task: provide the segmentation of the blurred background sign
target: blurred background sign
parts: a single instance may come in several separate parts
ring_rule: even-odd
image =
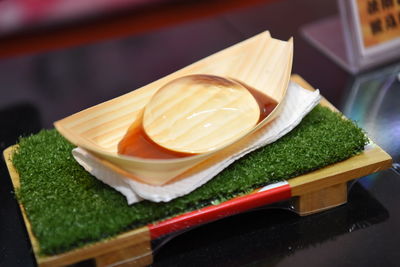
[[[393,41],[399,41],[400,33],[400,1],[390,0],[357,0],[357,4],[360,21],[360,27],[364,49]]]
[[[400,56],[400,0],[338,0],[339,10],[339,15],[321,20],[305,26],[301,29],[305,38],[315,46],[349,72],[356,73],[393,60]]]

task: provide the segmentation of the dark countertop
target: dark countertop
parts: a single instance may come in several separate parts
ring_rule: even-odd
[[[299,29],[306,24],[337,13],[336,1],[288,0],[268,3],[216,16],[164,28],[143,34],[50,52],[0,59],[0,146],[1,150],[17,142],[18,136],[35,133],[44,128],[51,128],[54,121],[83,109],[133,90],[212,53],[266,30],[270,30],[273,37],[280,39],[288,39],[294,35],[295,44],[293,73],[299,74],[315,87],[320,89],[323,95],[350,118],[356,120],[367,132],[372,139],[389,153],[398,163],[400,155],[400,81],[394,76],[400,69],[395,63],[355,76],[347,73],[305,41]],[[159,246],[154,259],[154,266],[240,266],[244,265],[281,266],[397,266],[400,217],[399,205],[400,201],[400,176],[391,169],[359,179],[351,188],[347,205],[306,217],[300,217],[287,210],[270,207],[227,218],[191,230],[164,243],[156,241],[155,246]],[[3,161],[0,165],[0,266],[34,266],[35,262],[20,212],[13,194],[10,179]]]

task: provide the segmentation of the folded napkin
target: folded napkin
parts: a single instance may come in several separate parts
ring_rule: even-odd
[[[302,88],[298,84],[291,82],[288,88],[287,94],[284,100],[281,113],[277,118],[253,134],[245,146],[237,149],[230,154],[220,156],[209,160],[208,164],[203,164],[203,168],[188,173],[185,178],[162,186],[155,186],[144,184],[121,175],[100,163],[98,159],[82,148],[75,148],[72,153],[77,162],[98,179],[112,187],[121,193],[126,197],[128,204],[132,204],[145,199],[155,202],[167,202],[173,199],[187,194],[204,184],[236,160],[253,151],[259,148],[275,141],[289,132],[301,122],[302,118],[314,108],[320,102],[320,95],[318,90],[314,91],[310,91]]]

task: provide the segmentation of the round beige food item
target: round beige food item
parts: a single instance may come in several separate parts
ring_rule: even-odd
[[[146,106],[144,111],[143,122],[143,127],[149,138],[159,145],[170,150],[188,153],[204,153],[216,150],[238,139],[250,131],[258,122],[260,115],[259,105],[254,97],[244,86],[233,80],[217,76],[200,74],[181,77],[170,82],[158,90]]]

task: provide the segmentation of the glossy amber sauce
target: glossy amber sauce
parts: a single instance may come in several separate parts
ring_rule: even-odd
[[[170,159],[179,158],[191,156],[195,154],[177,152],[166,149],[160,146],[151,140],[146,134],[142,126],[141,120],[131,125],[127,132],[118,145],[118,153],[124,155],[139,157],[149,159]],[[256,100],[259,106],[260,110],[260,114],[259,123],[270,114],[274,110],[278,103],[273,99],[262,93],[248,86],[244,85],[246,87]]]

